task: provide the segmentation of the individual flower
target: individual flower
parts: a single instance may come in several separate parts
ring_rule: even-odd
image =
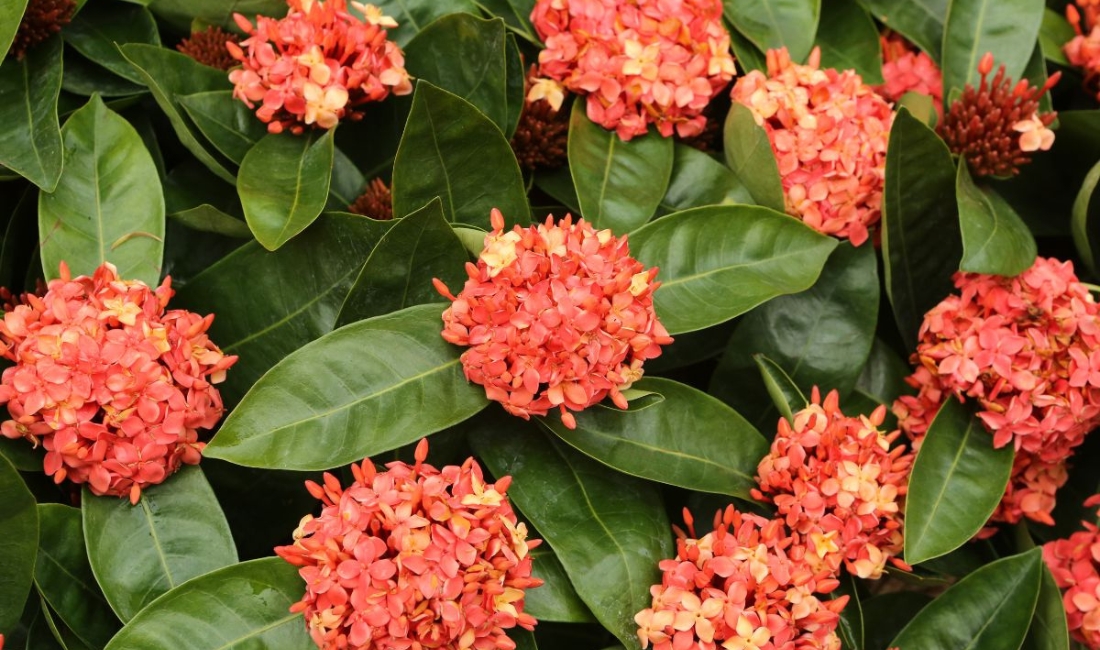
[[[735,75],[729,35],[722,22],[722,2],[714,0],[537,0],[530,18],[546,46],[539,56],[539,74],[563,83],[570,92],[586,96],[587,117],[607,129],[614,129],[623,141],[646,133],[649,124],[655,124],[662,135],[692,136],[702,131],[706,121],[701,112]]]
[[[898,102],[907,92],[915,92],[930,96],[938,117],[943,118],[943,90],[942,73],[930,56],[914,46],[897,33],[890,33],[881,37],[883,56],[882,74],[884,79],[883,85],[876,87],[875,91],[890,102]]]
[[[901,428],[919,443],[942,403],[952,396],[977,403],[979,416],[997,448],[1012,444],[1017,452],[1007,495],[991,520],[1015,523],[1023,516],[1050,525],[1055,492],[1066,480],[1064,462],[1100,419],[1100,319],[1097,306],[1086,287],[1077,280],[1071,263],[1039,257],[1032,267],[1015,278],[960,272],[953,277],[959,293],[945,298],[925,315],[913,361],[918,368],[906,381],[919,390],[918,395],[901,397],[894,406]]]
[[[511,146],[521,167],[530,170],[559,168],[567,162],[568,113],[562,111],[565,94],[564,88],[556,81],[535,76],[535,66],[533,66],[526,80],[527,88],[526,99],[518,126],[511,140]]]
[[[756,120],[766,131],[777,161],[784,191],[786,211],[822,233],[849,239],[856,247],[869,239],[869,230],[880,221],[886,151],[893,114],[889,105],[852,70],[819,69],[820,50],[815,47],[806,66],[794,63],[784,48],[767,52],[767,74],[755,70],[738,79],[732,91],[732,99],[750,108]]]
[[[380,178],[376,177],[370,181],[363,193],[347,208],[349,212],[380,220],[389,220],[393,218],[392,195],[390,187]]]
[[[226,43],[239,43],[238,37],[216,26],[210,26],[205,29],[192,32],[189,37],[182,39],[177,46],[178,51],[205,65],[227,71],[237,64],[237,60],[227,50]]]
[[[1063,50],[1070,64],[1081,69],[1084,74],[1084,87],[1100,100],[1100,5],[1089,0],[1077,0],[1081,10],[1069,3],[1066,8],[1067,19],[1076,32],[1076,36],[1063,46]],[[1082,29],[1082,11],[1084,11],[1084,29]]]
[[[504,232],[503,214],[494,208],[491,215],[492,227],[476,265],[467,263],[468,279],[457,298],[437,279],[435,288],[453,302],[443,314],[443,339],[469,348],[460,356],[467,379],[483,386],[489,399],[500,402],[508,412],[526,419],[559,408],[566,427],[575,428],[574,411],[582,410],[610,396],[617,407],[628,408],[622,392],[643,375],[642,362],[660,355],[662,346],[672,342],[653,310],[652,293],[661,284],[654,281],[658,268],[647,268],[630,256],[626,236],[617,239],[609,230],[597,231],[582,219],[575,224],[568,215],[557,225],[550,216],[544,224]]]
[[[880,406],[869,416],[847,417],[839,409],[837,391],[831,391],[822,402],[815,386],[810,405],[793,415],[793,424],[781,418],[769,453],[758,464],[758,490],[753,491],[754,498],[770,498],[790,528],[804,536],[816,536],[822,550],[833,549],[822,559],[836,571],[842,559],[850,572],[862,578],[879,578],[888,559],[900,566],[907,566],[895,557],[901,553],[904,498],[914,454],[902,446],[890,447],[901,431],[885,434],[879,430],[886,413],[886,406]]]
[[[63,27],[69,23],[76,6],[73,0],[30,0],[27,4],[8,53],[18,59],[22,59],[27,51],[60,31]]]
[[[1036,89],[1026,78],[1015,83],[1005,75],[1005,67],[1001,65],[993,79],[987,79],[994,65],[992,54],[986,53],[979,62],[980,86],[976,89],[968,83],[960,96],[951,104],[945,117],[938,126],[938,130],[952,152],[966,159],[972,173],[978,176],[1011,176],[1017,174],[1021,165],[1030,162],[1030,153],[1039,149],[1048,150],[1055,138],[1049,127],[1056,117],[1056,112],[1039,113],[1039,99],[1060,80],[1061,72],[1051,75],[1042,87]]]
[[[335,476],[325,472],[323,486],[307,480],[307,490],[324,504],[320,516],[305,516],[294,534],[294,544],[275,548],[276,554],[297,567],[306,585],[305,595],[290,611],[303,613],[311,637],[322,650],[388,650],[392,648],[488,648],[515,649],[504,631],[517,625],[531,631],[537,621],[524,611],[525,589],[540,586],[541,580],[531,577],[532,557],[529,553],[541,540],[526,540],[526,525],[519,523],[505,494],[511,478],[486,483],[479,464],[471,457],[461,467],[452,465],[437,469],[425,463],[428,447],[426,438],[416,448],[414,465],[393,461],[380,473],[369,460],[350,467],[355,480],[345,490]]]
[[[1063,603],[1070,633],[1074,639],[1093,650],[1100,648],[1100,531],[1093,522],[1083,521],[1084,531],[1075,532],[1068,539],[1057,539],[1043,545],[1043,558],[1063,596]],[[1084,505],[1089,508],[1100,504],[1100,495],[1094,495],[1085,501]]]
[[[63,263],[59,279],[50,281],[44,297],[24,293],[23,302],[4,314],[0,329],[1,354],[16,364],[3,372],[0,388],[0,404],[6,403],[11,418],[0,425],[0,434],[8,438],[26,438],[45,447],[44,469],[58,484],[65,479],[88,486],[94,494],[126,496],[135,504],[143,488],[160,483],[184,464],[198,464],[204,443],[198,441],[199,430],[213,428],[223,413],[222,397],[214,385],[224,380],[225,372],[238,358],[226,355],[205,335],[214,318],[183,310],[165,310],[172,293],[170,277],[154,290],[142,282],[121,280],[114,266],[105,262],[90,276],[72,277]]]
[[[840,583],[827,568],[815,570],[805,557],[816,552],[795,533],[789,533],[780,519],[769,520],[749,513],[740,513],[731,506],[716,515],[715,530],[696,540],[688,512],[684,511],[691,537],[679,532],[676,558],[661,561],[662,583],[651,587],[652,606],[636,614],[637,633],[643,649],[652,644],[655,650],[694,648],[734,650],[841,649],[840,641],[835,631],[848,596],[823,601],[815,595],[832,592]]]
[[[299,135],[307,125],[330,130],[342,119],[361,120],[363,103],[384,100],[389,94],[402,95],[412,92],[410,79],[404,67],[404,57],[397,45],[387,39],[385,28],[397,25],[374,6],[351,2],[367,18],[362,21],[347,11],[346,0],[287,0],[290,8],[286,17],[278,20],[258,15],[255,27],[241,14],[233,14],[237,24],[249,37],[238,45],[229,41],[225,45],[233,58],[243,65],[229,74],[230,81],[235,85],[234,96],[253,108],[259,103],[256,113],[273,134],[287,129]]]

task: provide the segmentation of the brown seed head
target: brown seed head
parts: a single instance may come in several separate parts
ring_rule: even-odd
[[[190,37],[184,39],[176,46],[178,50],[200,63],[217,69],[228,70],[239,63],[228,53],[226,42],[239,43],[239,37],[216,26],[210,26],[203,30],[192,32]]]
[[[554,109],[546,99],[540,99],[533,102],[525,101],[521,118],[510,144],[521,167],[529,170],[558,168],[567,162],[568,115],[566,111]],[[531,83],[536,74],[536,68],[532,65],[525,88],[530,89]]]
[[[368,185],[365,191],[349,206],[348,211],[379,220],[389,220],[393,218],[392,199],[391,190],[382,179],[375,177]]]
[[[75,8],[75,3],[71,0],[30,0],[25,11],[11,46],[9,54],[21,60],[27,51],[59,31],[70,22],[71,16]]]

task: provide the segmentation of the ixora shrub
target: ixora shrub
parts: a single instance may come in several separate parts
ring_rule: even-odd
[[[696,650],[1065,650],[1100,647],[1100,474],[1100,272],[1096,190],[1100,176],[1100,6],[1093,0],[380,0],[374,4],[337,0],[17,0],[0,4],[0,434],[0,650],[223,650],[230,648],[357,650]]]

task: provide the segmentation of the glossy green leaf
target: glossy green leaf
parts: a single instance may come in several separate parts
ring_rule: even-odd
[[[897,103],[897,107],[904,107],[910,112],[912,116],[931,128],[935,128],[938,120],[938,115],[936,112],[934,99],[929,95],[912,91],[905,92]]]
[[[899,396],[913,390],[903,381],[912,371],[908,364],[882,340],[876,337],[872,344],[870,355],[857,381],[857,389],[871,397],[880,404],[892,405]]]
[[[1011,446],[994,449],[991,436],[984,428],[980,420],[955,399],[947,399],[929,427],[912,468],[906,502],[905,541],[905,558],[908,563],[915,564],[943,555],[961,546],[983,527],[1003,496],[1013,464],[1014,452]]]
[[[738,69],[742,74],[754,70],[758,70],[766,73],[767,68],[765,55],[752,43],[737,30],[730,29],[731,46]]]
[[[840,586],[830,594],[831,599],[846,595],[850,599],[841,611],[837,631],[842,641],[842,647],[846,648],[861,649],[865,648],[864,616],[862,606],[854,576],[847,572],[839,578]]]
[[[1004,64],[1006,77],[1019,80],[1036,44],[1045,4],[1042,0],[951,0],[944,28],[942,67],[945,101],[952,89],[963,90],[967,83],[977,87],[980,80],[978,69],[980,59],[988,52],[992,53],[996,68]]]
[[[632,255],[647,266],[658,266],[662,285],[653,295],[658,315],[668,331],[674,334],[702,329],[729,320],[777,296],[806,290],[815,282],[830,253],[837,245],[837,240],[820,234],[794,218],[757,206],[734,205],[696,208],[663,217],[630,235]]]
[[[163,484],[143,490],[138,504],[132,506],[127,499],[95,496],[85,488],[82,500],[83,529],[91,567],[111,607],[124,623],[160,595],[190,579],[237,562],[237,554],[227,522],[214,493],[198,466],[186,466]]]
[[[652,392],[661,399],[635,400],[625,412],[611,404],[598,404],[575,414],[577,427],[573,429],[566,428],[558,417],[548,417],[539,421],[569,444],[596,460],[627,474],[693,490],[725,494],[750,499],[750,490],[756,487],[755,474],[759,460],[768,452],[768,444],[764,437],[735,411],[711,396],[683,384],[664,378],[646,378],[633,385],[639,390]]]
[[[35,500],[14,466],[4,458],[0,456],[0,494],[4,495],[0,503],[0,528],[7,537],[4,547],[4,553],[0,555],[0,629],[12,630],[18,622],[25,603],[31,591],[39,539],[39,523]]]
[[[752,2],[741,2],[737,0],[724,0],[725,15],[734,27],[762,51],[774,48],[787,47],[793,60],[802,61],[808,56],[813,46],[821,9],[821,0],[760,0]]]
[[[89,564],[81,522],[81,515],[79,509],[57,504],[39,504],[38,509],[40,538],[34,578],[39,590],[64,623],[86,644],[93,648],[102,648],[112,637],[120,624],[99,588]]]
[[[231,90],[218,90],[179,96],[178,100],[183,109],[199,130],[221,154],[238,165],[243,161],[248,151],[267,135],[267,128],[242,101],[233,98]]]
[[[789,421],[793,422],[793,413],[806,407],[808,401],[799,388],[782,367],[778,364],[762,354],[757,353],[752,356],[758,368],[766,390],[774,405],[781,415]]]
[[[645,224],[655,213],[668,187],[674,161],[674,147],[672,139],[663,137],[654,130],[625,142],[615,133],[592,122],[585,113],[585,101],[575,101],[571,112],[568,139],[569,168],[577,193],[581,214],[596,229],[610,228],[617,236],[633,231]]]
[[[544,581],[539,588],[526,591],[525,611],[541,622],[546,621],[570,623],[581,623],[594,622],[595,618],[578,595],[556,555],[547,545],[543,545],[529,552],[532,557],[532,575]]]
[[[659,204],[662,210],[669,213],[707,205],[749,204],[753,202],[752,196],[747,189],[730,169],[707,154],[683,143],[676,143],[674,150],[674,161],[669,185],[665,195]]]
[[[902,3],[895,0],[861,0],[871,13],[886,26],[898,32],[916,44],[939,65],[941,59],[944,25],[947,15],[950,0],[908,0]]]
[[[1039,592],[1042,564],[1040,549],[1035,549],[1023,554],[1007,557],[989,564],[962,579],[920,611],[889,645],[896,647],[929,650],[945,650],[959,648],[978,650],[1014,650],[1020,647],[1029,626]]]
[[[336,327],[399,310],[409,306],[440,301],[440,295],[433,285],[432,278],[437,278],[458,291],[468,277],[464,269],[468,258],[465,247],[445,220],[441,200],[435,199],[426,206],[398,221],[383,237],[372,253],[347,296],[336,323]]]
[[[333,131],[329,130],[319,137],[304,137],[286,133],[267,135],[248,152],[241,164],[237,187],[247,224],[259,242],[269,250],[274,251],[305,229],[320,215],[328,199],[334,155]]]
[[[27,5],[27,0],[0,0],[0,61],[7,54],[18,28]]]
[[[354,162],[337,147],[334,151],[333,171],[329,190],[330,194],[329,202],[326,206],[326,210],[333,211],[346,211],[362,192],[366,184],[366,179],[363,173],[356,167]]]
[[[911,591],[888,592],[861,601],[865,624],[864,650],[887,650],[889,643],[897,634],[932,598],[925,594]]]
[[[188,160],[175,167],[164,179],[165,208],[168,216],[194,230],[219,234],[229,237],[252,239],[252,234],[243,218],[243,212],[235,188],[223,181],[196,161]],[[171,235],[167,239],[171,244]]]
[[[173,299],[173,305],[199,312],[218,314],[208,334],[226,353],[241,356],[219,388],[228,407],[234,405],[260,376],[286,355],[332,330],[340,309],[363,264],[376,244],[392,224],[350,215],[325,215],[300,235],[275,252],[268,252],[256,242],[246,244],[188,282]]]
[[[580,211],[577,194],[570,171],[566,165],[553,170],[540,170],[534,174],[534,185],[573,214],[579,215]]]
[[[204,451],[204,455],[248,466],[299,470],[328,469],[390,450],[465,420],[486,406],[484,389],[465,380],[457,348],[440,338],[442,305],[428,303],[356,323],[332,332],[290,354],[264,375],[242,400]]]
[[[651,605],[650,586],[661,581],[657,563],[673,554],[672,538],[660,495],[655,485],[617,473],[573,450],[561,442],[544,437],[519,420],[502,413],[484,423],[470,438],[475,450],[496,476],[511,475],[514,480],[508,492],[513,502],[529,518],[556,553],[578,594],[600,622],[628,648],[639,648],[633,615]]]
[[[44,449],[40,447],[35,448],[25,440],[2,438],[0,442],[0,458],[5,459],[19,470],[29,472],[37,472],[42,470]]]
[[[1062,48],[1067,43],[1074,38],[1075,34],[1073,27],[1069,24],[1064,15],[1048,7],[1044,11],[1039,34],[1039,41],[1044,59],[1065,66],[1069,65]]]
[[[902,108],[895,117],[888,144],[883,202],[882,238],[886,290],[901,334],[907,348],[915,348],[916,338],[924,313],[953,291],[952,277],[963,254],[955,198],[955,167],[946,144],[929,128]]]
[[[300,599],[304,586],[296,568],[280,558],[271,557],[232,565],[186,582],[163,595],[135,616],[107,646],[107,650],[219,650],[261,648],[297,649],[310,647],[311,642],[301,613],[289,613],[289,607]]]
[[[155,46],[161,45],[155,20],[148,9],[136,5],[96,2],[79,12],[65,28],[62,33],[66,42],[88,59],[115,74],[133,83],[144,84],[142,77],[127,61],[116,46],[128,43],[142,43]]]
[[[402,137],[394,163],[392,190],[394,216],[404,216],[420,208],[437,196],[442,198],[447,221],[468,223],[488,230],[491,208],[501,209],[507,223],[528,223],[531,217],[522,176],[509,144],[498,127],[475,107],[463,99],[424,81],[418,81],[407,126]]]
[[[89,646],[85,643],[70,629],[60,622],[57,614],[53,612],[43,598],[39,595],[40,606],[39,611],[40,616],[38,626],[33,638],[29,634],[27,642],[27,650],[39,650],[39,642],[45,648],[59,648],[63,650],[89,650]]]
[[[965,161],[961,161],[958,169],[956,189],[963,248],[963,255],[959,268],[964,271],[1014,277],[1031,267],[1035,261],[1037,249],[1034,237],[1012,207],[992,189],[976,185],[969,172]]]
[[[477,5],[485,12],[491,15],[502,18],[509,28],[533,43],[538,43],[539,40],[531,23],[530,18],[537,0],[474,0]]]
[[[138,134],[126,120],[105,106],[100,98],[95,97],[70,117],[62,130],[66,159],[62,175],[53,194],[42,193],[39,198],[39,226],[42,266],[47,278],[58,278],[60,262],[65,261],[74,275],[90,274],[105,261],[115,264],[121,277],[141,280],[152,286],[159,283],[162,264],[165,210],[160,180],[153,160]]]
[[[855,0],[823,0],[820,21],[817,32],[817,45],[821,47],[821,67],[840,70],[853,69],[860,75],[865,83],[871,85],[882,84],[882,53],[878,29],[865,9]]]
[[[0,164],[26,178],[47,192],[54,191],[62,172],[64,155],[57,106],[62,77],[62,45],[60,39],[54,37],[28,53],[22,61],[8,59],[0,69]]]
[[[647,374],[662,374],[671,370],[683,368],[717,357],[725,350],[725,346],[734,329],[735,321],[731,320],[712,327],[677,335],[671,345],[662,347],[662,353],[659,357],[645,361],[645,370]]]
[[[505,126],[503,129],[506,139],[512,139],[519,124],[526,102],[527,69],[524,63],[524,57],[518,46],[518,41],[514,33],[507,33],[506,38],[506,89],[507,109]]]
[[[1078,254],[1087,267],[1095,274],[1097,270],[1097,258],[1100,251],[1100,224],[1097,213],[1100,213],[1100,202],[1093,204],[1092,199],[1100,179],[1100,161],[1089,170],[1073,204],[1072,215],[1072,238]]]
[[[196,20],[199,24],[216,25],[226,28],[235,28],[233,13],[238,12],[252,20],[257,14],[275,17],[285,15],[287,7],[285,0],[234,0],[230,3],[223,0],[154,0],[148,5],[155,15],[175,27],[178,31],[187,32]]]
[[[89,97],[97,93],[105,97],[127,97],[148,92],[144,85],[132,82],[111,72],[85,57],[71,47],[64,51],[64,73],[61,87],[65,92],[85,97]],[[127,68],[133,69],[127,64]]]
[[[723,131],[724,149],[726,160],[734,175],[748,191],[756,204],[781,212],[784,211],[784,194],[776,160],[767,135],[763,128],[757,124],[750,109],[734,101],[727,116]]]
[[[1033,618],[1024,642],[1021,646],[1022,650],[1070,650],[1070,640],[1066,613],[1062,598],[1062,593],[1055,581],[1048,567],[1044,565],[1041,569],[1041,578],[1039,594]]]
[[[478,9],[474,0],[379,0],[372,3],[382,9],[384,14],[393,17],[399,25],[388,30],[388,37],[402,47],[406,46],[418,32],[425,29],[436,20],[450,14],[464,12],[470,14],[478,14]]]

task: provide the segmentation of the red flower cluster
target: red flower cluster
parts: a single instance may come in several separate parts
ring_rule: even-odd
[[[491,216],[493,231],[485,237],[485,246],[476,264],[467,264],[468,279],[457,298],[437,279],[435,288],[453,303],[443,314],[443,338],[451,343],[470,347],[461,356],[467,379],[485,387],[487,398],[500,402],[508,412],[526,419],[531,415],[545,415],[550,408],[559,407],[566,427],[576,427],[571,411],[579,411],[610,396],[619,408],[628,408],[622,392],[642,376],[643,361],[657,356],[672,340],[655,315],[652,299],[657,268],[647,269],[630,256],[626,237],[617,238],[608,230],[597,231],[582,219],[573,225],[570,215],[556,225],[549,216],[544,224],[503,232],[503,215],[494,208]]]
[[[732,98],[752,110],[757,123],[764,127],[777,160],[785,195],[786,211],[822,233],[850,239],[853,245],[860,245],[869,238],[869,229],[880,221],[886,152],[893,115],[890,106],[851,70],[819,69],[820,51],[815,48],[806,65],[794,64],[785,48],[767,52],[767,74],[754,70],[738,80],[732,91]]]
[[[1100,531],[1095,524],[1086,521],[1082,522],[1086,530],[1074,533],[1067,539],[1054,540],[1043,546],[1043,557],[1059,589],[1063,590],[1063,601],[1069,629],[1073,638],[1094,650],[1100,648]],[[1085,507],[1100,505],[1100,494],[1085,500]]]
[[[516,648],[503,630],[517,626],[532,630],[537,621],[524,611],[524,589],[541,585],[540,579],[530,577],[532,557],[528,554],[541,540],[526,540],[526,527],[518,521],[505,495],[510,477],[486,485],[480,466],[471,457],[462,465],[437,469],[425,463],[428,447],[426,438],[416,448],[414,466],[394,461],[379,473],[369,459],[351,467],[355,481],[345,490],[333,475],[326,473],[323,486],[307,480],[307,489],[325,505],[319,517],[306,516],[294,534],[294,544],[275,548],[275,553],[298,568],[307,585],[304,597],[290,609],[303,612],[310,633],[318,648],[366,650],[400,648]]]
[[[1073,27],[1077,35],[1062,47],[1070,64],[1082,69],[1084,76],[1084,84],[1086,89],[1100,99],[1100,4],[1092,0],[1077,0],[1080,10],[1072,4],[1068,4],[1066,8],[1067,19]],[[1082,29],[1082,10],[1084,14],[1084,29]]]
[[[540,73],[564,84],[572,92],[587,96],[587,117],[607,129],[615,129],[623,141],[646,133],[649,123],[655,123],[660,133],[667,138],[675,132],[684,137],[700,134],[707,120],[700,114],[714,96],[726,86],[735,74],[729,35],[722,22],[722,3],[718,0],[538,0],[530,18],[547,47],[539,55]]]
[[[298,135],[308,126],[331,129],[342,119],[361,119],[363,103],[382,100],[390,94],[403,95],[413,91],[401,50],[387,38],[386,28],[397,24],[374,6],[352,2],[353,6],[365,15],[365,22],[348,12],[345,0],[288,0],[290,9],[286,17],[278,20],[258,15],[255,28],[243,15],[233,14],[237,24],[249,37],[240,43],[226,42],[229,53],[243,65],[230,73],[229,79],[235,85],[234,96],[254,109],[256,101],[261,104],[256,113],[273,134],[287,129]]]
[[[875,88],[876,92],[889,101],[896,102],[908,92],[920,93],[932,97],[934,110],[941,119],[943,115],[943,90],[942,73],[931,57],[911,44],[897,33],[881,36],[883,55],[882,73],[884,78],[884,84]]]
[[[893,405],[903,430],[918,443],[943,401],[951,396],[976,400],[981,408],[978,414],[998,448],[1013,443],[1017,453],[1008,492],[991,520],[1014,523],[1024,516],[1050,525],[1055,492],[1066,480],[1064,463],[1088,432],[1100,422],[1100,318],[1095,301],[1073,273],[1072,263],[1039,257],[1031,268],[1015,278],[958,272],[954,279],[960,294],[947,297],[925,315],[913,361],[919,368],[907,381],[920,390],[916,396],[903,396]]]
[[[21,303],[5,313],[0,328],[0,340],[6,345],[2,355],[16,363],[3,372],[0,397],[12,417],[0,426],[0,433],[9,438],[26,438],[45,447],[45,471],[59,483],[67,477],[75,483],[87,483],[93,494],[127,496],[136,504],[142,488],[159,483],[185,463],[198,464],[204,443],[198,442],[198,430],[214,427],[224,411],[220,394],[213,384],[220,383],[237,356],[225,356],[205,333],[214,319],[183,310],[164,311],[172,293],[169,277],[155,291],[140,281],[121,281],[113,265],[105,263],[91,276],[72,278],[63,263],[60,279],[52,280],[44,297],[25,293]]]

